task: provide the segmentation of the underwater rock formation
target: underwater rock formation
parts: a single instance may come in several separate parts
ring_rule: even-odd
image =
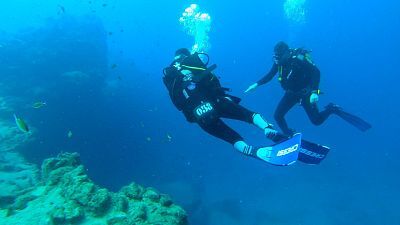
[[[83,16],[75,17],[66,15],[61,17],[49,18],[42,25],[37,27],[27,28],[16,33],[4,34],[0,34],[0,83],[1,91],[5,90],[4,92],[11,96],[19,97],[23,100],[34,98],[43,98],[43,95],[57,95],[63,90],[68,91],[71,87],[59,88],[62,86],[73,86],[70,82],[65,84],[66,79],[70,81],[77,81],[80,86],[85,81],[90,81],[93,88],[102,84],[108,70],[108,52],[107,33],[102,21],[97,16]],[[0,109],[3,107],[0,98]]]
[[[35,186],[38,181],[38,170],[36,166],[32,164],[27,163],[18,153],[12,152],[0,152],[0,208],[4,207],[14,202],[21,195],[25,194],[25,192],[29,191],[29,188]]]
[[[20,132],[16,126],[10,122],[8,121],[2,121],[0,117],[0,154],[3,154],[3,152],[11,151],[19,146],[32,140],[33,140],[32,136],[28,133],[24,133]]]
[[[174,204],[168,196],[158,193],[154,188],[145,188],[133,183],[122,188],[119,192],[115,193],[109,191],[94,184],[87,175],[77,153],[62,153],[58,157],[48,159],[43,162],[41,169],[41,181],[36,185],[27,189],[18,196],[13,202],[6,206],[0,206],[0,224],[14,225],[21,224],[41,224],[45,225],[68,224],[97,225],[182,225],[187,224],[187,216],[185,211],[180,207]]]

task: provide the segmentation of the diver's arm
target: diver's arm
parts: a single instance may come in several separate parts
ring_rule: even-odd
[[[257,82],[258,86],[265,84],[272,80],[272,79],[278,71],[278,66],[275,62],[272,67],[268,73],[262,78]]]
[[[320,76],[320,70],[314,65],[312,65],[310,69],[310,73],[309,73],[311,77],[311,90],[314,92],[319,93]]]
[[[311,65],[310,69],[309,70],[310,78],[310,82],[311,94],[309,100],[311,104],[315,104],[319,101],[319,97],[318,97],[320,93],[319,87],[320,79],[320,72],[318,68],[314,65]]]
[[[254,90],[259,86],[265,84],[271,80],[273,80],[272,79],[278,71],[278,66],[275,62],[272,67],[268,73],[262,78],[257,82],[249,86],[245,91],[245,93],[247,93]]]

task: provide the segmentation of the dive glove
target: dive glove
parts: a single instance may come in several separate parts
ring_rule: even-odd
[[[319,98],[318,94],[316,93],[312,93],[310,97],[310,103],[312,104],[316,104],[318,102]]]

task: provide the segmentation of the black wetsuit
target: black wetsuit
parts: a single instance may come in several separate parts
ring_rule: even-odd
[[[318,68],[305,56],[303,52],[299,52],[292,50],[291,56],[287,62],[283,65],[274,64],[270,70],[263,78],[258,81],[258,85],[262,85],[270,81],[278,72],[279,76],[279,80],[283,89],[285,90],[285,94],[279,103],[274,114],[274,118],[281,129],[285,134],[291,135],[294,131],[289,128],[284,117],[291,108],[298,103],[301,103],[311,122],[316,125],[322,124],[333,112],[330,110],[319,111],[318,106],[310,103],[310,97],[313,91],[319,90],[320,72]]]
[[[221,86],[217,77],[211,72],[204,74],[197,73],[197,70],[189,70],[196,76],[201,76],[201,79],[191,79],[184,76],[181,72],[181,68],[174,66],[175,60],[170,66],[164,69],[164,75],[163,80],[168,90],[172,101],[178,110],[182,111],[188,121],[197,123],[202,129],[208,133],[229,143],[233,144],[244,139],[238,133],[224,123],[220,118],[227,118],[252,123],[254,112],[251,111],[239,105],[240,99],[236,97],[226,94],[226,89]],[[195,54],[183,60],[180,64],[205,68],[207,67],[203,64],[198,62],[197,55]]]

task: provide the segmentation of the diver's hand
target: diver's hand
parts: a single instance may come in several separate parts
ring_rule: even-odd
[[[316,104],[318,102],[319,98],[318,94],[316,93],[312,93],[310,97],[310,103],[312,104]]]
[[[246,89],[245,93],[247,93],[254,90],[258,87],[258,83],[255,83],[251,85]]]
[[[277,136],[277,132],[274,128],[273,130],[273,126],[271,125],[270,125],[264,129],[264,133],[267,138],[272,139],[276,134]]]

